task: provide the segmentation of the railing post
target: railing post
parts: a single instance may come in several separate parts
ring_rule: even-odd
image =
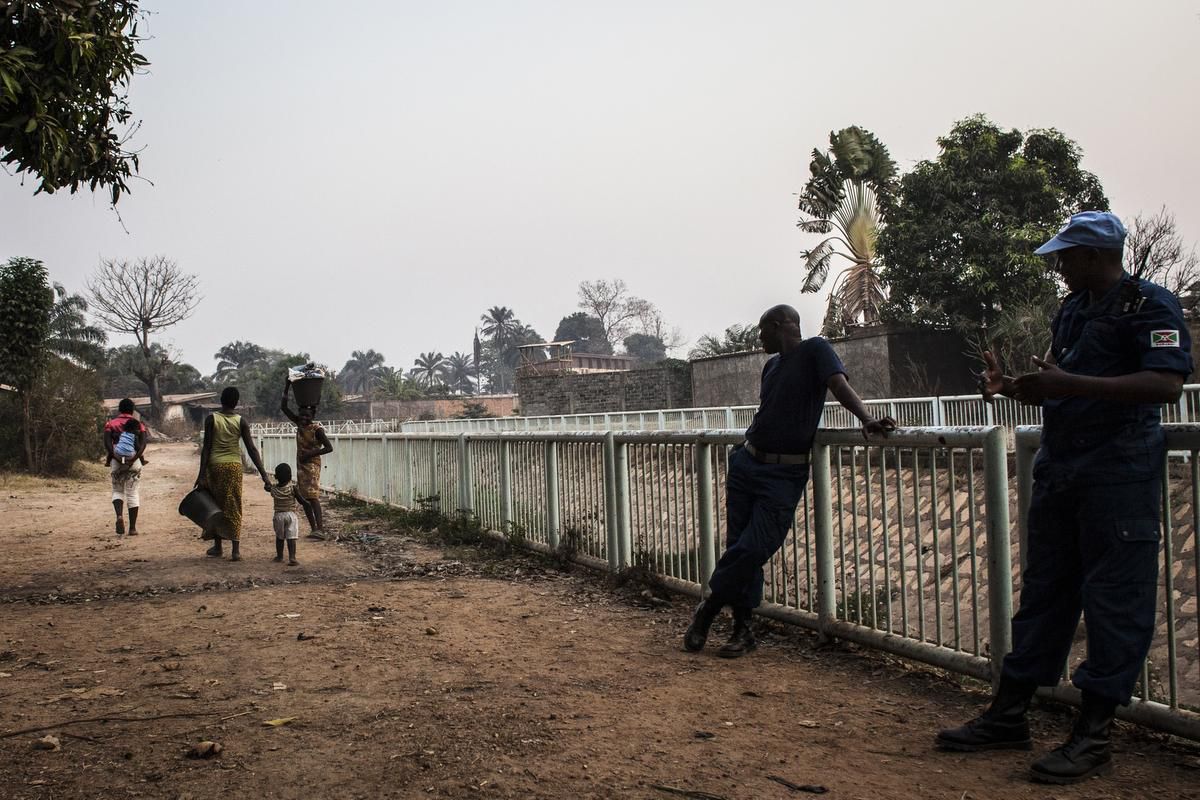
[[[1004,658],[1011,649],[1012,586],[1006,436],[1003,427],[993,427],[986,435],[984,444],[985,498],[987,521],[989,618],[990,626],[990,654],[992,662],[992,681],[994,686],[998,683]]]
[[[657,413],[657,430],[665,430],[666,427],[665,422],[665,413],[660,409]]]
[[[501,441],[500,478],[500,507],[501,527],[504,532],[508,532],[513,521],[512,504],[512,480],[511,457],[511,443],[507,438]]]
[[[940,427],[945,425],[945,406],[942,397],[934,397],[933,410],[933,423],[935,427]]]
[[[552,551],[558,549],[560,538],[560,508],[557,442],[548,439],[545,443],[546,508],[547,542]]]
[[[442,498],[438,492],[437,487],[437,472],[438,466],[436,444],[436,440],[431,438],[428,441],[429,460],[428,458],[429,470],[429,481],[427,490],[424,496],[429,497],[437,496],[437,505],[439,511],[447,511],[443,503],[450,498]]]
[[[605,498],[606,552],[609,567],[612,572],[618,572],[621,566],[617,516],[618,516],[615,483],[615,444],[613,431],[609,430],[605,436],[603,447],[604,484]]]
[[[714,519],[714,495],[712,469],[712,446],[706,442],[701,442],[696,449],[697,512],[698,516],[700,575],[703,592],[707,592],[709,581],[716,564],[716,535]]]
[[[1014,434],[1015,466],[1017,473],[1016,478],[1018,521],[1018,542],[1021,574],[1023,574],[1027,566],[1028,513],[1032,494],[1032,468],[1037,448],[1030,447],[1019,429]]]
[[[469,515],[474,513],[471,454],[469,441],[466,433],[458,435],[458,455],[459,511]]]
[[[414,504],[414,485],[412,459],[412,439],[406,435],[402,440],[401,487],[399,501],[405,507],[412,508]]]
[[[633,563],[629,485],[628,454],[626,442],[614,443],[613,453],[615,502],[618,542],[619,564],[622,569],[630,567]]]
[[[734,412],[732,407],[727,407],[724,409],[725,423],[725,429],[733,429],[735,426],[735,421]]]
[[[382,492],[383,496],[380,498],[385,505],[393,505],[396,499],[394,493],[394,481],[392,473],[392,460],[390,443],[391,439],[388,433],[383,433],[381,436],[381,446],[383,450],[383,465]]]
[[[829,445],[816,442],[812,451],[812,473],[814,528],[814,541],[816,549],[818,629],[821,640],[826,641],[832,638],[828,631],[830,623],[836,618],[836,591],[833,552],[832,494]]]

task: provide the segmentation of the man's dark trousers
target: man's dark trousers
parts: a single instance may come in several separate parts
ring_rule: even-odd
[[[764,584],[763,567],[782,545],[793,523],[796,508],[803,495],[808,476],[808,465],[759,464],[744,448],[739,447],[730,454],[726,482],[727,548],[719,560],[709,582],[713,598],[735,609],[753,609],[761,603]]]
[[[1081,611],[1087,626],[1087,658],[1076,670],[1071,681],[1080,689],[1120,704],[1128,703],[1153,636],[1156,607],[1159,540],[1160,479],[1113,485],[1066,486],[1035,482],[1029,515],[1026,566],[1023,574],[1019,609],[1012,622],[1013,650],[1004,660],[1003,673],[1015,679],[1044,686],[1057,685],[1069,654]]]

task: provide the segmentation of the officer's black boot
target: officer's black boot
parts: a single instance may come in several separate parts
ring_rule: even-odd
[[[684,637],[684,647],[689,651],[695,652],[702,650],[705,645],[711,626],[723,607],[723,603],[710,596],[699,604]]]
[[[718,654],[725,658],[738,658],[756,649],[756,642],[751,625],[752,609],[733,608],[734,628],[728,641],[719,649]]]
[[[940,730],[936,737],[936,744],[943,749],[970,752],[1002,749],[1031,750],[1032,744],[1026,713],[1037,685],[1002,676],[995,695],[989,708],[980,716],[956,728]]]
[[[1094,775],[1106,774],[1111,771],[1110,731],[1114,716],[1116,703],[1084,691],[1080,712],[1070,736],[1066,742],[1034,763],[1031,768],[1031,777],[1034,781],[1056,784],[1072,784],[1086,779]]]

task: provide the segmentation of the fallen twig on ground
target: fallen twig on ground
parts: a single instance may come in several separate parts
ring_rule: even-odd
[[[13,737],[25,734],[49,730],[70,725],[98,722],[141,722],[172,718],[183,718],[205,716],[214,716],[219,712],[191,712],[187,713],[175,713],[149,716],[145,717],[124,717],[106,716],[62,721],[58,723],[28,728],[0,734],[0,739]]]
[[[697,800],[727,800],[726,796],[713,794],[704,791],[684,789],[664,785],[652,784],[651,788],[660,791]]]
[[[768,779],[779,784],[784,786],[790,790],[800,792],[805,792],[815,794],[823,794],[828,791],[827,787],[815,784],[797,784],[779,776],[773,775],[767,775]]]

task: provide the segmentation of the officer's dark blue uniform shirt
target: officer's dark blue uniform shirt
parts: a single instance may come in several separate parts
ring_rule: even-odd
[[[1079,375],[1112,377],[1148,370],[1176,372],[1186,377],[1193,370],[1190,336],[1175,294],[1155,284],[1127,276],[1093,304],[1086,290],[1072,293],[1064,301],[1052,324],[1052,355],[1061,369]],[[1034,469],[1038,479],[1069,483],[1119,483],[1150,479],[1159,474],[1164,454],[1164,434],[1161,427],[1161,407],[1156,404],[1129,405],[1090,397],[1067,397],[1044,400],[1042,446]]]
[[[746,434],[746,438],[757,450],[777,454],[803,454],[809,452],[823,409],[829,379],[835,374],[846,373],[843,364],[826,339],[813,337],[803,341],[795,348],[784,354],[778,354],[768,359],[762,371],[759,407]]]

